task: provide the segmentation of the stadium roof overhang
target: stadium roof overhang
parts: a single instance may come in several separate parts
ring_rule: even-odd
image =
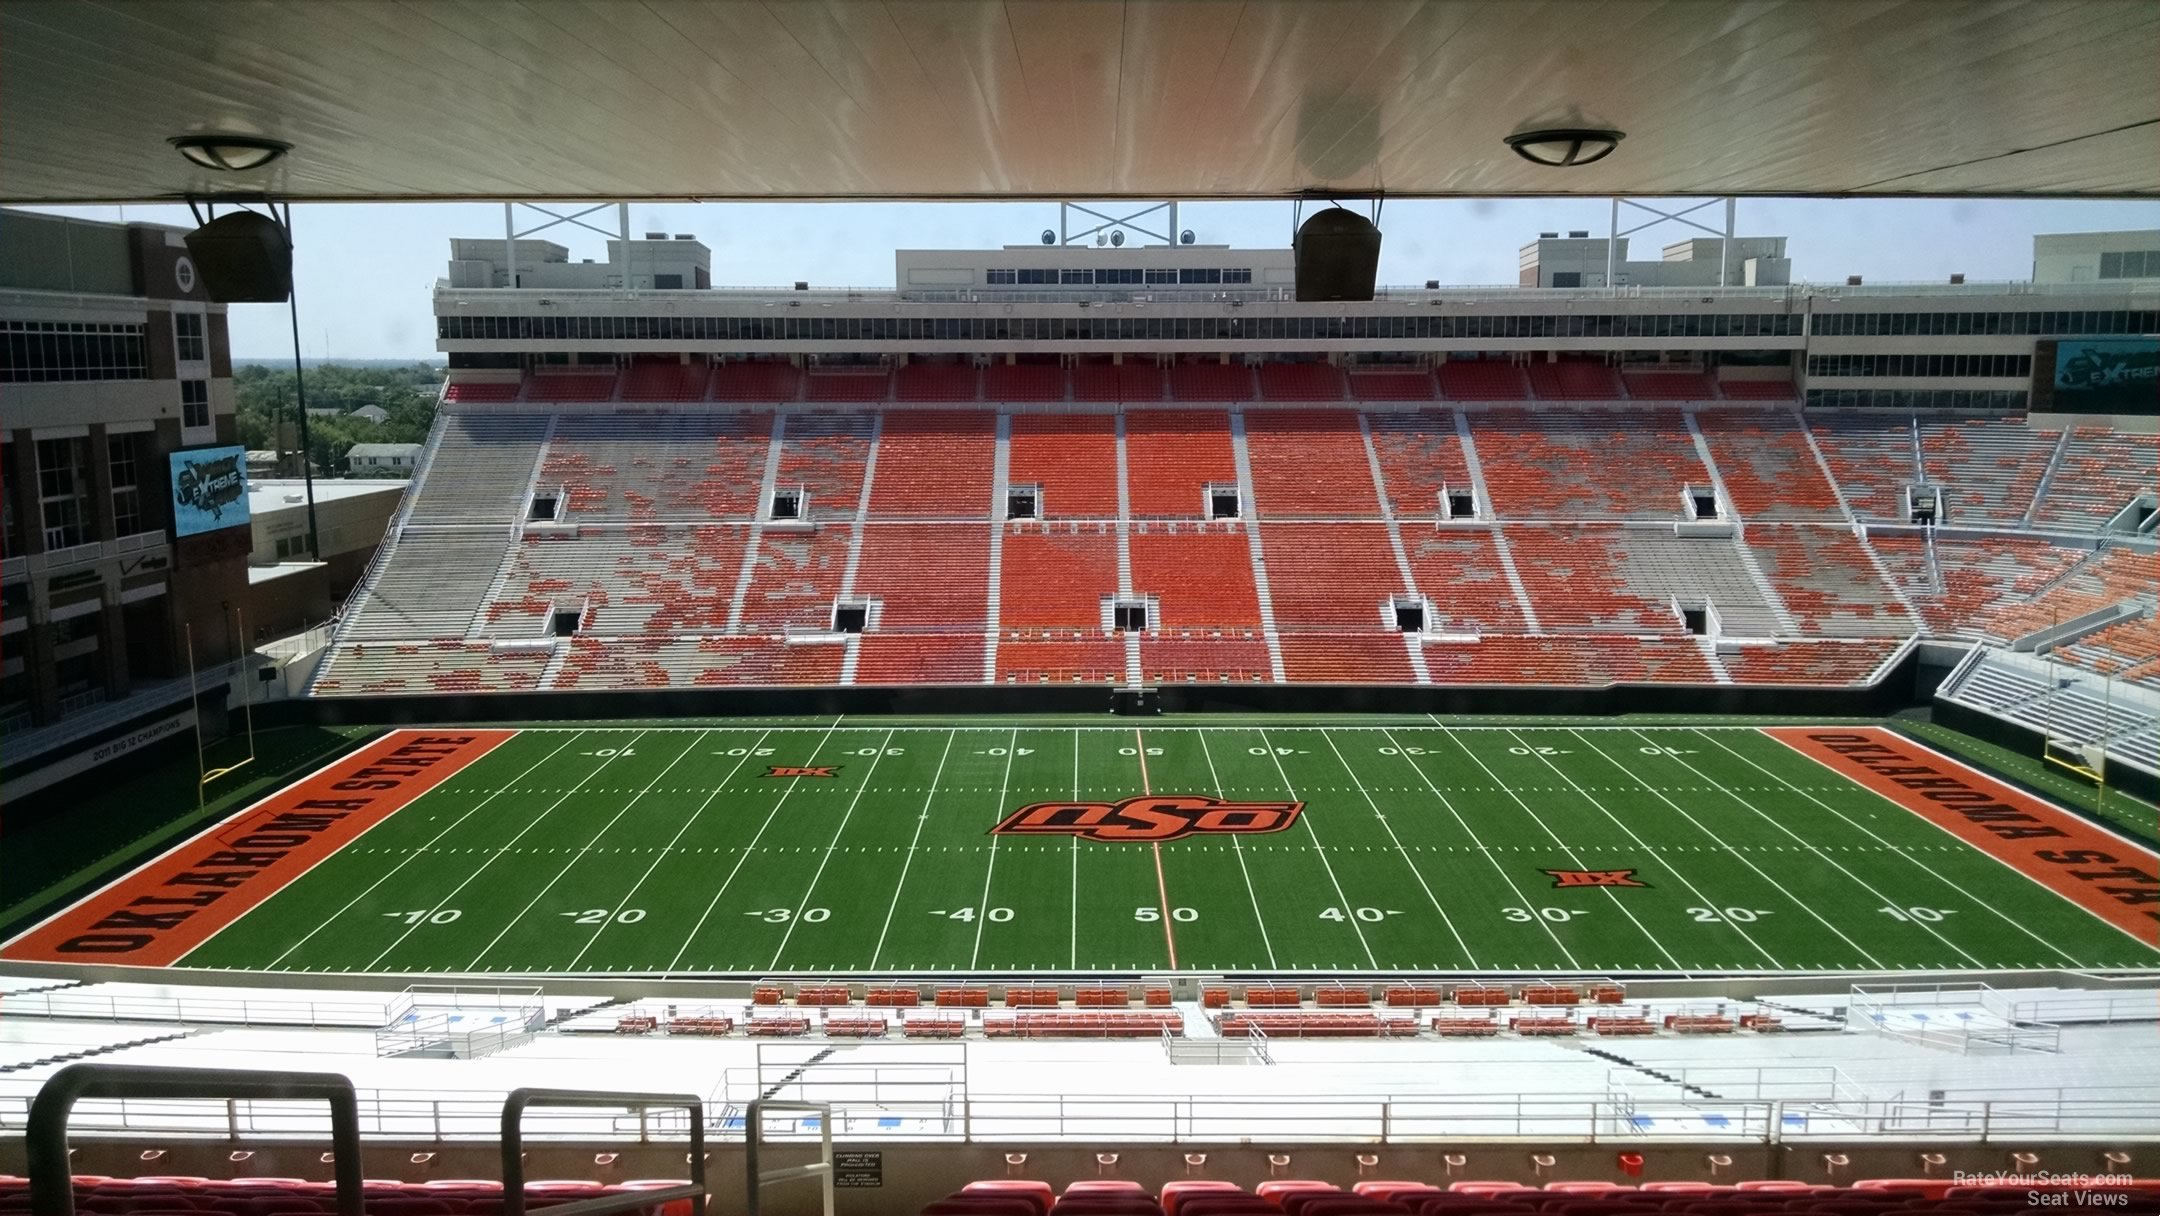
[[[712,3],[707,0],[347,0],[255,5],[234,0],[10,0],[0,7],[0,201],[131,201],[249,190],[295,199],[1278,197],[1306,191],[1399,196],[1804,194],[2160,196],[2160,4],[2108,0],[2032,5],[1931,0],[1594,0],[1488,3],[1465,0],[992,0]],[[1529,126],[1588,124],[1625,131],[1620,151],[1595,166],[1536,167],[1507,152],[1502,138]],[[263,134],[294,146],[269,169],[240,175],[198,169],[173,152],[168,137],[208,131]]]

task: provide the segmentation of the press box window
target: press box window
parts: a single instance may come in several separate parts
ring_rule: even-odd
[[[181,380],[180,387],[183,426],[187,428],[207,427],[211,423],[206,380]]]

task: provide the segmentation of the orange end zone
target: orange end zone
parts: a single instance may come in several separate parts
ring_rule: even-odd
[[[218,823],[94,893],[0,948],[0,958],[45,962],[106,963],[157,966],[172,964],[342,847],[514,735],[514,731],[486,730],[444,732],[398,730]]]
[[[1947,831],[2150,946],[2160,921],[2160,857],[2071,813],[1883,728],[1785,728],[1766,728],[1763,732]]]

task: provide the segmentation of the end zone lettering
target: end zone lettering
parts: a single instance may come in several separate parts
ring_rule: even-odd
[[[166,965],[176,961],[330,854],[509,738],[511,731],[434,732],[397,731],[208,829],[7,944],[0,957],[40,961],[102,961],[140,965]]]
[[[993,835],[1047,834],[1076,836],[1091,840],[1159,843],[1200,834],[1257,834],[1284,831],[1294,823],[1306,804],[1300,801],[1270,802],[1241,802],[1201,796],[1152,795],[1131,797],[1112,803],[1075,801],[1037,803],[1019,808],[990,830]]]
[[[2065,810],[1884,729],[1872,727],[1832,730],[1786,727],[1763,732],[1932,823],[2148,944],[2155,922],[2160,920],[2160,857]]]

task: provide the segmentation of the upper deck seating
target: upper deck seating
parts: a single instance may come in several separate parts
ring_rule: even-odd
[[[1531,395],[1529,383],[1519,365],[1491,360],[1450,360],[1439,364],[1436,370],[1437,380],[1443,398],[1456,401],[1499,401],[1528,399]]]
[[[985,410],[964,411],[900,411],[886,415],[879,441],[878,464],[871,492],[870,513],[877,517],[960,518],[983,519],[992,508],[990,500],[997,442],[995,417]]]
[[[811,367],[803,377],[803,399],[812,402],[880,402],[890,398],[891,378],[890,370],[880,367],[839,367]]]
[[[1430,604],[1429,630],[1437,632],[1498,632],[1523,629],[1523,615],[1500,565],[1494,538],[1490,530],[1446,529],[1404,524],[1401,537],[1418,587]]]
[[[1000,362],[991,365],[984,370],[982,391],[985,400],[993,402],[1062,402],[1070,397],[1069,380],[1064,369],[1056,364],[1033,363],[1008,364]]]
[[[1100,631],[1104,620],[1103,600],[1118,594],[1116,536],[1110,524],[1009,524],[1002,545],[1000,627],[1063,627]]]
[[[1505,519],[1576,519],[1621,518],[1673,520],[1681,517],[1686,487],[1709,488],[1711,477],[1696,454],[1681,414],[1673,410],[1579,410],[1545,408],[1483,410],[1469,416],[1494,514]]]
[[[1340,369],[1326,362],[1269,362],[1258,365],[1257,376],[1259,394],[1263,400],[1291,402],[1338,402],[1345,397],[1345,377]]]
[[[523,385],[521,380],[512,380],[507,382],[452,382],[446,385],[443,400],[454,403],[504,403],[517,401],[522,393]]]
[[[1529,382],[1534,395],[1543,400],[1569,400],[1612,401],[1624,397],[1621,381],[1614,369],[1600,362],[1578,359],[1562,359],[1554,362],[1534,360],[1527,367]]]
[[[1396,401],[1429,401],[1437,397],[1437,386],[1431,369],[1420,367],[1388,367],[1383,365],[1351,366],[1348,376],[1348,391],[1352,400],[1377,402]]]
[[[825,524],[810,532],[767,530],[760,537],[754,558],[753,575],[743,597],[739,623],[747,630],[776,633],[788,628],[816,631],[829,629],[854,530],[849,525]]]
[[[712,399],[725,402],[781,403],[799,401],[802,395],[802,376],[798,368],[784,361],[747,360],[721,362],[714,367],[710,388]]]
[[[1678,370],[1624,370],[1620,377],[1628,397],[1638,400],[1708,401],[1718,399],[1716,385],[1703,371],[1692,369]]]
[[[792,489],[803,494],[798,506],[801,518],[816,520],[852,519],[858,514],[873,438],[879,424],[876,417],[850,413],[787,414],[781,457],[775,476],[775,490]]]
[[[712,369],[704,361],[688,362],[637,362],[632,364],[622,378],[621,399],[625,402],[697,402],[705,400]]]
[[[1251,369],[1240,363],[1209,362],[1179,362],[1169,368],[1166,376],[1170,399],[1185,402],[1238,402],[1254,400],[1256,396],[1255,378]]]
[[[1840,519],[1843,515],[1834,487],[1826,480],[1796,416],[1789,410],[1707,410],[1696,413],[1695,420],[1708,445],[1726,491],[1739,515],[1746,520]]]
[[[903,402],[923,402],[954,403],[976,401],[980,395],[980,375],[972,363],[940,362],[910,362],[900,366],[894,378],[894,399]]]
[[[1901,498],[1904,488],[1920,480],[1914,444],[1913,420],[1908,416],[1887,416],[1880,413],[1812,411],[1808,415],[1814,436],[1854,516],[1864,520],[1897,521],[1907,516]]]
[[[1224,628],[1237,637],[1260,627],[1261,621],[1247,538],[1242,525],[1188,525],[1171,532],[1158,525],[1134,532],[1129,541],[1134,591],[1158,597],[1157,629]]]
[[[1686,628],[1674,605],[1692,609],[1707,600],[1722,622],[1723,632],[1764,638],[1777,633],[1777,618],[1754,584],[1730,538],[1679,537],[1670,532],[1606,526],[1532,527],[1517,525],[1506,530],[1515,563],[1541,623],[1548,630],[1574,632],[1682,633]]]
[[[581,369],[535,370],[526,380],[524,400],[530,403],[581,402],[606,402],[614,399],[617,381],[617,369],[612,366]]]
[[[1008,485],[1038,485],[1037,514],[1044,519],[1114,519],[1118,514],[1116,419],[1108,414],[1014,414],[1010,421]]]
[[[1789,379],[1738,379],[1728,378],[1720,381],[1717,386],[1726,400],[1792,401],[1796,399],[1795,384]]]
[[[1378,460],[1391,511],[1399,517],[1430,519],[1440,514],[1440,494],[1443,488],[1469,492],[1473,487],[1452,411],[1423,410],[1414,412],[1373,413],[1367,416],[1374,452]]]
[[[1135,518],[1203,519],[1207,512],[1205,488],[1211,484],[1235,485],[1236,474],[1228,415],[1220,411],[1140,410],[1126,414],[1127,472],[1131,514]]]
[[[869,524],[865,532],[853,595],[875,598],[880,605],[873,622],[878,631],[963,633],[980,639],[986,621],[990,527],[979,523]]]
[[[507,529],[522,507],[548,425],[548,417],[540,414],[454,414],[440,426],[440,437],[426,473],[409,493],[408,525],[470,524]]]
[[[1263,518],[1304,517],[1372,519],[1377,512],[1377,498],[1368,454],[1356,414],[1342,410],[1260,410],[1246,414],[1246,440],[1257,513]]]
[[[2121,433],[2104,428],[2078,427],[2072,430],[2058,467],[2035,514],[2035,523],[2046,527],[2092,529],[2105,524],[2140,494],[2152,494],[2160,484],[2160,436]]]
[[[770,414],[695,413],[652,416],[577,414],[558,419],[537,483],[542,491],[560,488],[564,497],[559,519],[713,520],[746,518],[756,511],[771,426]]]
[[[1983,523],[2019,525],[2033,504],[2034,495],[2061,439],[2059,432],[2037,431],[2019,420],[1999,419],[1992,420],[1926,421],[1920,427],[1924,470],[1928,481],[1943,488],[1946,523],[1961,525]]]

